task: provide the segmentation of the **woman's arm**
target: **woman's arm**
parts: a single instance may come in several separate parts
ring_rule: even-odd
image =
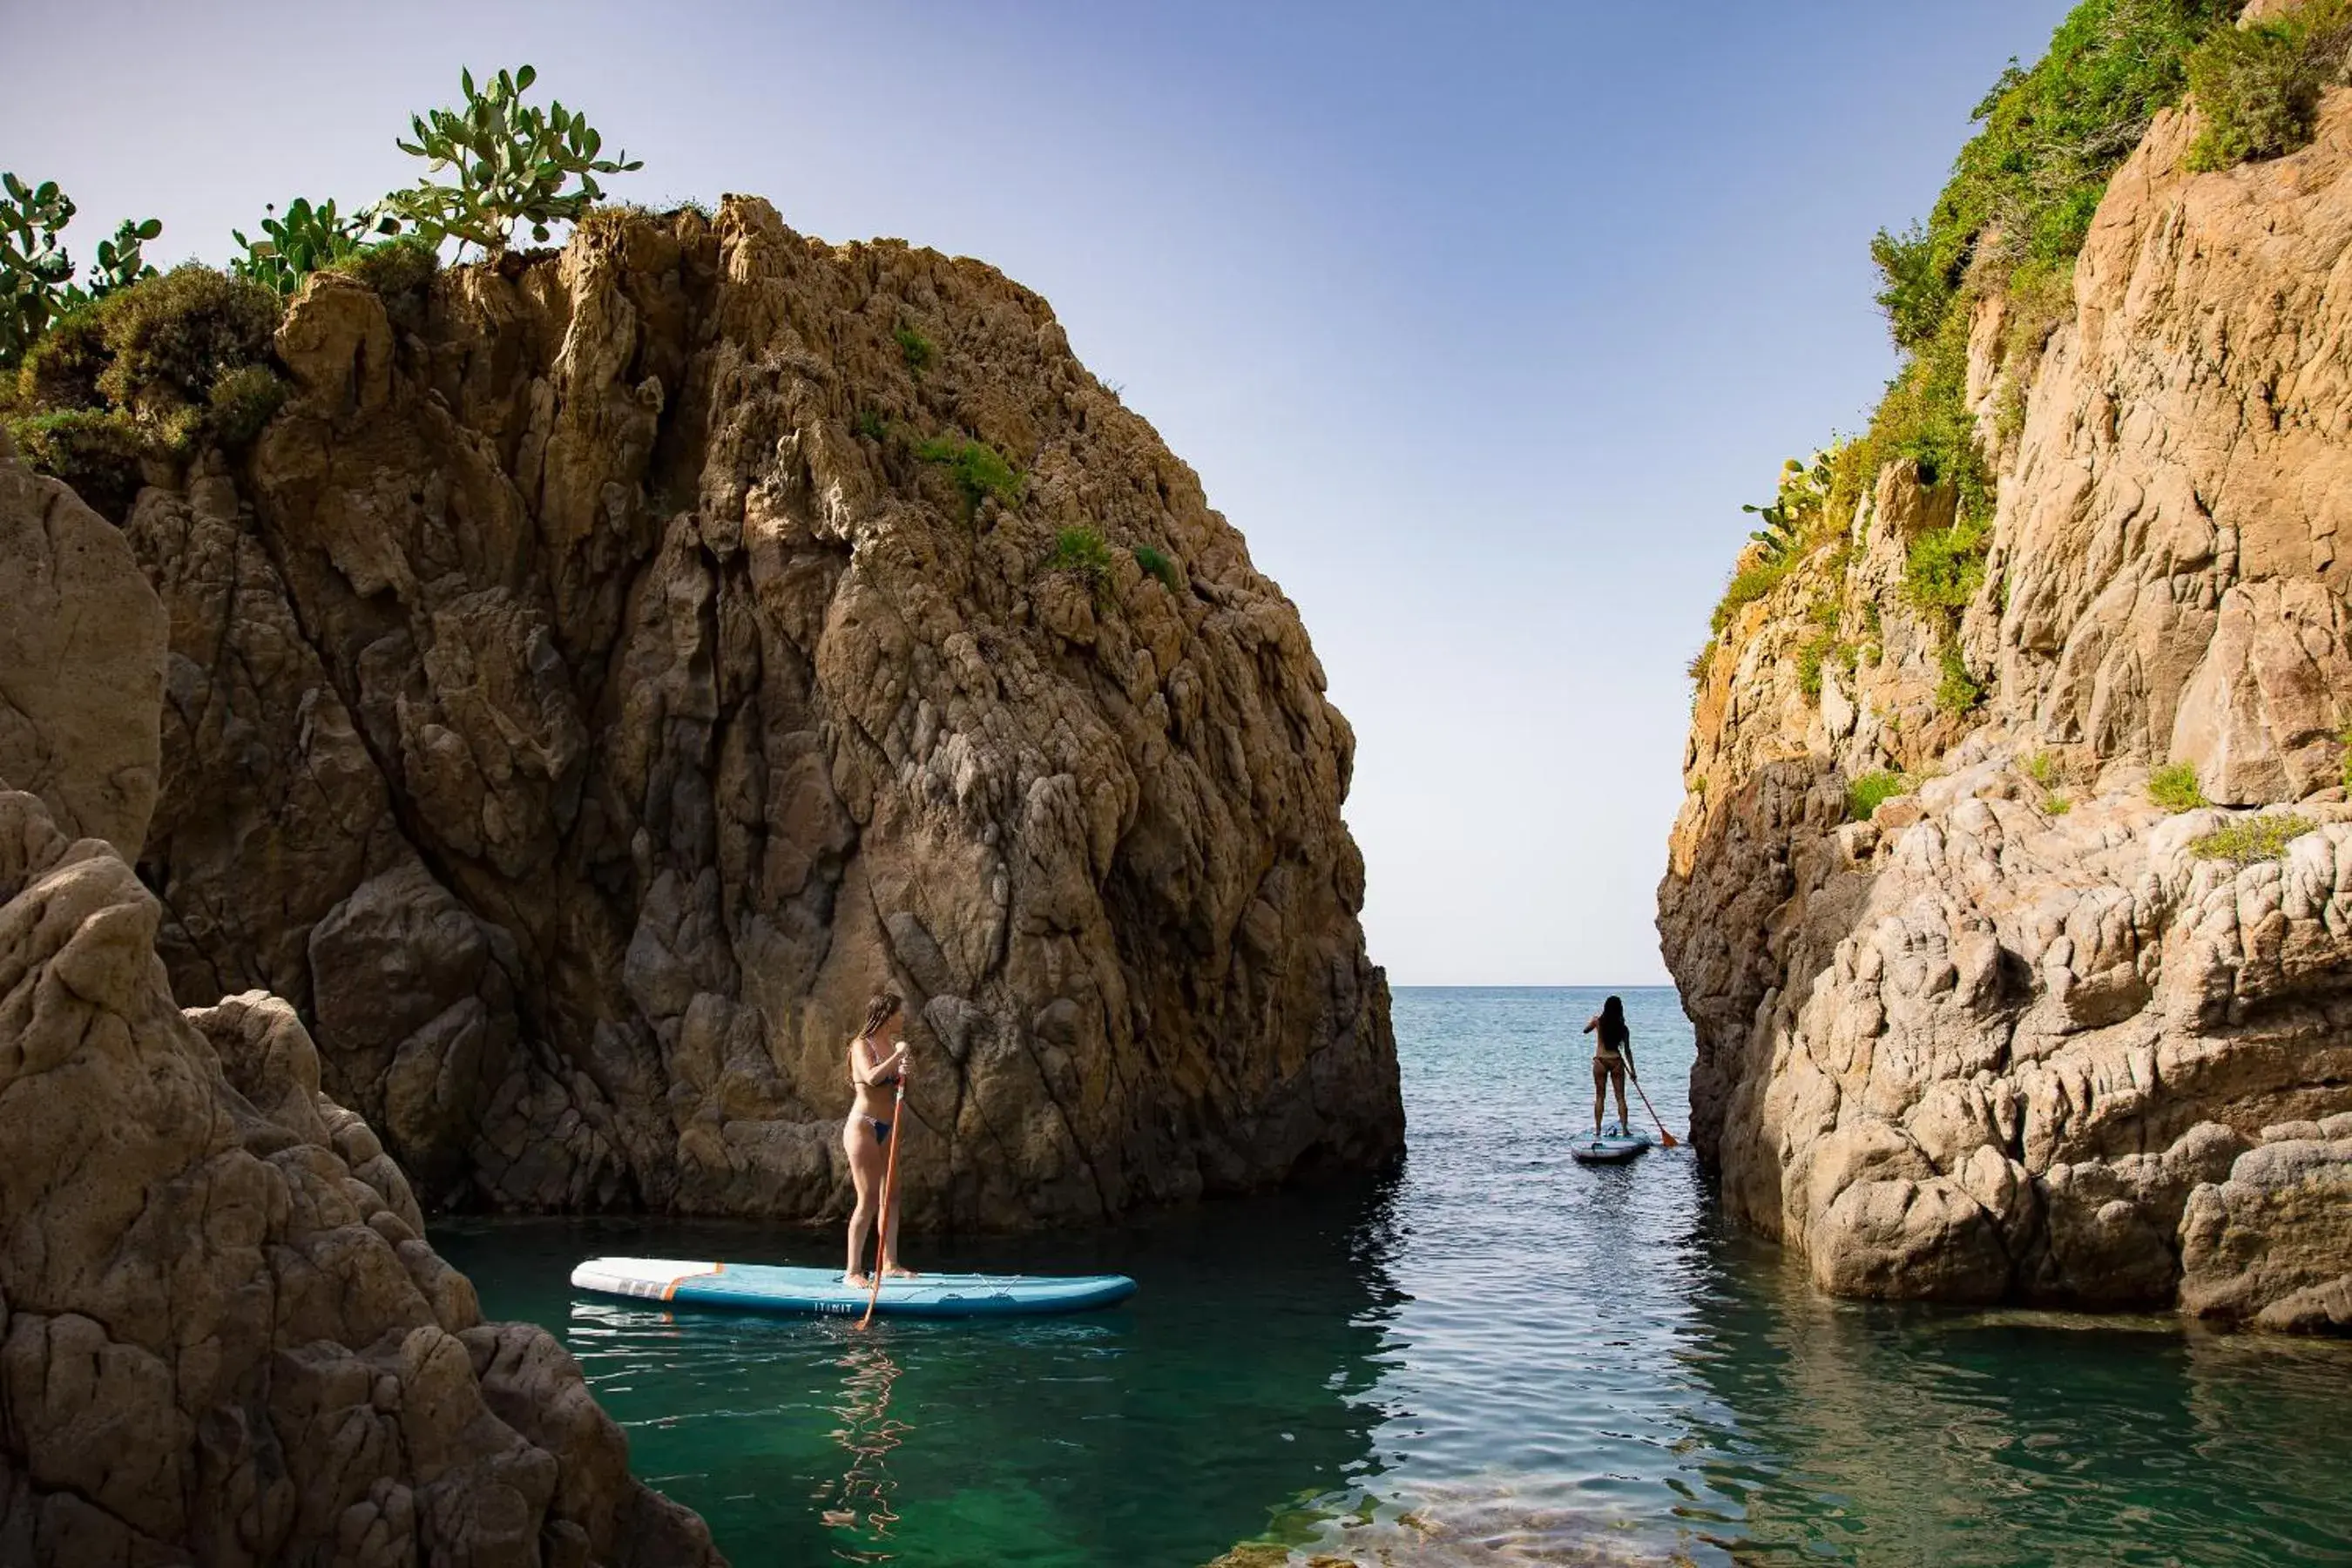
[[[872,1088],[875,1080],[902,1067],[908,1053],[908,1042],[902,1040],[897,1048],[888,1058],[872,1061],[870,1066],[861,1065],[871,1058],[871,1047],[862,1038],[853,1043],[853,1078],[859,1088]]]
[[[1618,1047],[1619,1053],[1622,1058],[1629,1079],[1638,1080],[1638,1073],[1635,1068],[1629,1036]]]
[[[1598,1027],[1601,1021],[1600,1016],[1596,1014],[1583,1027],[1582,1032],[1588,1034],[1593,1033]]]

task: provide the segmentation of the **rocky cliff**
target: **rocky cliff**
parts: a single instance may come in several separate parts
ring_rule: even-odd
[[[1902,588],[1920,542],[1952,538],[1956,495],[1894,465],[1774,590],[1738,609],[1705,656],[1658,924],[1698,1037],[1696,1132],[1736,1214],[1804,1252],[1820,1284],[1839,1293],[2181,1309],[2276,1328],[2352,1330],[2352,811],[2344,805],[2347,721],[2352,721],[2352,93],[2326,98],[2315,143],[2291,155],[2209,174],[2184,173],[2194,110],[2164,111],[2109,184],[2074,273],[2072,300],[2046,332],[2015,331],[2016,302],[1995,296],[1974,306],[1967,393],[1999,487],[1980,583],[1950,619]]]
[[[363,1121],[320,1092],[318,1055],[289,1006],[253,993],[184,1014],[174,1005],[155,946],[163,911],[130,868],[153,802],[168,627],[121,535],[58,484],[30,476],[0,439],[0,1562],[11,1564],[698,1564],[717,1562],[701,1522],[630,1479],[623,1435],[594,1404],[572,1357],[542,1329],[482,1321],[470,1285],[431,1251],[411,1187]]]
[[[986,267],[890,242],[837,247],[793,234],[763,202],[730,199],[714,216],[601,212],[559,253],[382,283],[319,274],[288,309],[273,346],[291,398],[248,451],[155,475],[121,522],[171,620],[162,798],[139,869],[162,903],[161,946],[184,1005],[263,987],[289,1000],[317,1042],[325,1089],[376,1127],[428,1206],[646,1209],[817,1220],[845,1210],[844,1045],[876,990],[908,995],[916,1056],[903,1180],[912,1225],[991,1226],[1071,1221],[1380,1161],[1402,1137],[1386,992],[1358,925],[1364,871],[1340,816],[1353,747],[1295,611],[1151,430],[1078,364],[1045,303]]]

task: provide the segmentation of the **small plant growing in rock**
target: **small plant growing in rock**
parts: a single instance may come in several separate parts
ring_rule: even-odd
[[[427,285],[439,268],[439,258],[433,243],[413,235],[364,245],[325,264],[322,270],[349,276],[366,286],[388,302],[416,293]]]
[[[1914,782],[1908,775],[1884,770],[1876,770],[1864,774],[1850,783],[1847,794],[1847,808],[1850,820],[1865,821],[1887,800],[1907,793],[1914,787]]]
[[[884,440],[887,433],[887,420],[878,410],[869,407],[855,410],[851,422],[853,433],[861,437],[877,442]]]
[[[1824,632],[1816,635],[1799,649],[1798,669],[1801,687],[1807,697],[1818,700],[1822,692],[1824,665],[1840,648],[1833,634]]]
[[[2207,806],[2212,804],[2203,795],[2193,765],[2187,763],[2175,763],[2158,768],[2151,773],[2147,786],[2148,796],[2155,804],[2174,814]]]
[[[2042,803],[2042,808],[2047,815],[2053,816],[2065,816],[2072,808],[2073,803],[2069,795],[2062,790],[2052,790],[2045,795]]]
[[[2340,779],[2347,792],[2352,792],[2352,723],[2348,723],[2336,732],[2336,738],[2343,750],[2340,760]]]
[[[2274,816],[2254,816],[2232,822],[2190,842],[2189,851],[2198,858],[2246,863],[2284,858],[2291,841],[2315,830],[2318,824],[2299,815],[2290,813]]]
[[[923,461],[949,467],[966,503],[968,512],[976,510],[982,500],[992,496],[1008,508],[1019,502],[1023,478],[1002,455],[982,441],[945,436],[923,442],[916,449],[916,456]]]
[[[232,237],[244,254],[230,260],[229,270],[234,274],[269,288],[282,297],[291,295],[305,276],[357,253],[374,237],[396,235],[400,220],[373,206],[348,216],[339,213],[332,198],[315,205],[299,195],[289,202],[281,218],[273,204],[266,207],[260,240],[250,239],[240,230],[232,230]]]
[[[1066,573],[1081,580],[1097,592],[1108,584],[1115,558],[1100,533],[1089,526],[1067,527],[1059,532],[1045,563],[1045,571]]]
[[[1940,677],[1936,695],[1938,706],[1949,714],[1963,715],[1974,710],[1984,700],[1985,689],[1969,669],[1957,642],[1946,641],[1939,651]]]
[[[1697,686],[1704,687],[1708,680],[1718,644],[1711,638],[1690,659],[1686,667],[1686,676]]]
[[[2021,769],[2033,783],[2047,788],[2055,784],[2060,776],[2060,770],[2055,755],[2046,751],[2037,751],[2023,755],[2021,759]]]
[[[929,340],[911,325],[901,323],[893,331],[893,336],[899,347],[905,363],[912,373],[919,378],[934,361],[934,349]]]
[[[534,242],[546,242],[553,223],[577,221],[604,194],[597,176],[639,170],[642,162],[601,156],[602,138],[581,113],[554,101],[545,110],[521,101],[537,75],[528,63],[512,72],[502,69],[479,91],[469,70],[460,71],[464,103],[460,110],[436,109],[412,118],[413,141],[396,141],[401,150],[427,162],[429,174],[415,186],[386,197],[383,207],[436,246],[446,239],[473,244],[492,258],[505,252],[518,225],[528,226]],[[454,171],[454,184],[430,178],[445,169]]]
[[[1175,563],[1164,553],[1150,545],[1139,545],[1134,548],[1133,554],[1138,565],[1149,575],[1159,580],[1171,594],[1181,593],[1184,586],[1184,581]]]

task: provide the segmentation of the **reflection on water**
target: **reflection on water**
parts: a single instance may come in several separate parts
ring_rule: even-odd
[[[909,1428],[890,1414],[890,1395],[901,1370],[887,1350],[877,1344],[863,1343],[845,1350],[840,1360],[844,1370],[843,1402],[833,1409],[843,1424],[833,1435],[851,1458],[820,1517],[826,1525],[843,1531],[854,1544],[838,1548],[836,1554],[850,1562],[886,1562],[891,1554],[879,1549],[898,1520],[889,1504],[894,1486],[887,1472],[887,1458]]]
[[[597,1252],[818,1262],[834,1239],[732,1226],[629,1220],[461,1221],[436,1227],[436,1239],[476,1280],[489,1312],[537,1319],[562,1331],[605,1405],[628,1430],[638,1473],[705,1514],[737,1564],[849,1562],[1199,1564],[1265,1529],[1274,1510],[1360,1483],[1370,1471],[1389,1321],[1398,1302],[1386,1260],[1398,1240],[1394,1181],[1160,1215],[1136,1228],[1064,1238],[1013,1238],[923,1250],[919,1268],[1133,1273],[1147,1288],[1122,1309],[1063,1318],[956,1322],[884,1319],[862,1333],[850,1321],[661,1310],[572,1295],[566,1282],[572,1263]]]
[[[1400,991],[1396,1009],[1412,1146],[1401,1173],[1346,1188],[1158,1215],[1118,1232],[926,1247],[918,1267],[1131,1273],[1143,1289],[1122,1309],[1072,1318],[971,1323],[769,1319],[597,1302],[569,1291],[571,1264],[595,1251],[821,1263],[837,1238],[661,1221],[457,1222],[436,1232],[494,1314],[535,1318],[562,1332],[631,1440],[637,1471],[704,1514],[738,1565],[845,1562],[1193,1567],[1250,1541],[1235,1563],[1269,1563],[1311,1549],[1372,1563],[1601,1563],[2268,1564],[2351,1561],[2337,1430],[2352,1416],[2352,1347],[2187,1334],[2175,1321],[1941,1311],[1824,1301],[1780,1252],[1718,1224],[1687,1152],[1654,1151],[1627,1168],[1579,1168],[1563,1146],[1591,1118],[1589,1056],[1575,1037],[1598,993]],[[1683,1132],[1690,1038],[1670,992],[1626,993],[1643,1081],[1672,1129]]]

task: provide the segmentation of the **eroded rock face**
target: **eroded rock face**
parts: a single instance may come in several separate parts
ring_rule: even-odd
[[[698,1563],[716,1561],[700,1522],[629,1479],[623,1436],[596,1407],[567,1352],[535,1326],[482,1323],[470,1284],[431,1251],[409,1186],[362,1121],[320,1093],[318,1057],[290,1006],[257,992],[182,1015],[153,950],[161,907],[103,840],[67,838],[35,795],[0,789],[0,1561],[39,1564],[228,1563]]]
[[[40,781],[39,795],[0,786],[0,1563],[68,1567],[171,1563],[715,1563],[701,1523],[629,1479],[625,1443],[560,1345],[539,1328],[482,1323],[471,1286],[429,1248],[412,1187],[363,1121],[323,1094],[316,1049],[291,1006],[257,991],[182,1014],[155,951],[162,909],[128,864],[151,806],[165,628],[163,610],[118,533],[58,486],[28,480],[0,437],[0,565],[14,585],[0,600],[0,647],[38,656],[0,667],[13,728],[0,759]]]
[[[0,433],[0,775],[45,798],[66,832],[107,839],[126,856],[135,855],[146,831],[158,787],[160,754],[155,714],[163,680],[165,619],[154,595],[141,584],[121,532],[82,504],[68,487],[25,469],[5,430]]]
[[[818,1219],[844,1209],[845,1043],[876,990],[906,994],[917,1054],[901,1176],[910,1224],[1002,1226],[1078,1219],[1381,1159],[1402,1135],[1384,981],[1362,949],[1362,864],[1339,816],[1353,747],[1295,612],[1155,436],[1077,364],[1045,303],[983,267],[893,244],[834,247],[792,234],[762,202],[730,199],[715,218],[602,216],[558,258],[442,276],[426,298],[391,300],[323,274],[292,305],[278,345],[299,391],[247,459],[142,495],[124,529],[172,614],[163,795],[142,869],[166,906],[163,947],[184,1003],[264,986],[293,1001],[317,1037],[326,1088],[368,1118],[433,1206],[624,1207]],[[1092,569],[1055,564],[1058,536],[1084,527],[1108,545]]]
[[[1897,467],[1858,508],[1837,576],[1809,567],[1745,611],[1716,651],[1697,702],[1659,927],[1699,1038],[1695,1129],[1736,1213],[1804,1251],[1817,1283],[1843,1294],[2125,1307],[2171,1304],[2224,1321],[2343,1331],[2352,1279],[2341,1120],[2352,1108],[2351,817],[2341,800],[2352,659],[2336,534],[2352,514],[2352,375],[2342,262],[2352,250],[2352,94],[2328,100],[2318,142],[2296,156],[2201,176],[2179,170],[2193,122],[2168,113],[2112,184],[2076,273],[2076,310],[2027,363],[2005,363],[2004,303],[1979,308],[1970,384],[1989,446],[1998,404],[2023,389],[2023,421],[2000,448],[2000,499],[1984,588],[1959,618],[1955,646],[1986,700],[1964,717],[1936,700],[1947,634],[1896,591],[1909,539],[1949,521],[1951,501]],[[2293,816],[2300,828],[2280,856],[2205,858],[2192,849],[2214,830]],[[2147,793],[2150,768],[2187,762],[2217,808],[2168,816]],[[1846,785],[1873,769],[1913,775],[1867,822],[1847,822]],[[1822,664],[1818,693],[1802,687],[1800,651],[1831,640],[1863,656]]]

